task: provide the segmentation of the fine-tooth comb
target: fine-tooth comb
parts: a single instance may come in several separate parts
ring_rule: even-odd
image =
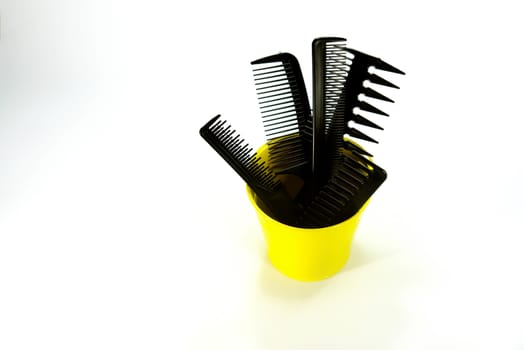
[[[301,227],[322,227],[337,224],[347,219],[357,213],[358,211],[385,180],[387,176],[385,170],[381,168],[368,159],[353,151],[346,149],[342,154],[340,161],[336,163],[334,170],[325,186],[323,186],[319,192],[303,213],[298,222]]]
[[[312,44],[313,54],[313,145],[312,163],[313,173],[319,183],[323,183],[328,175],[329,167],[326,166],[326,162],[337,154],[342,145],[342,140],[339,145],[332,145],[332,139],[327,138],[328,130],[332,128],[339,129],[343,128],[343,115],[338,115],[344,112],[340,107],[339,100],[342,95],[344,87],[350,66],[346,50],[344,38],[330,37],[315,39]]]
[[[392,88],[399,88],[382,77],[370,72],[370,67],[380,70],[398,74],[405,74],[405,73],[380,59],[366,54],[350,48],[346,48],[347,52],[352,55],[351,62],[351,69],[348,74],[342,99],[344,104],[344,130],[333,129],[330,138],[334,138],[338,140],[345,134],[369,142],[378,143],[378,142],[356,128],[349,126],[350,121],[351,122],[371,128],[383,130],[383,128],[359,114],[355,112],[355,108],[364,111],[385,116],[389,115],[367,102],[360,100],[359,96],[362,94],[367,97],[388,102],[394,102],[394,101],[369,87],[363,85],[366,81]]]
[[[338,37],[323,37],[312,40],[313,97],[310,105],[300,65],[296,57],[289,53],[281,53],[265,57],[251,62],[257,95],[265,133],[267,147],[258,155],[219,115],[213,118],[200,129],[200,134],[248,185],[259,208],[276,220],[290,226],[306,228],[319,228],[338,224],[350,218],[358,212],[387,178],[386,171],[373,162],[371,154],[358,144],[352,138],[378,143],[363,127],[384,130],[373,119],[372,114],[388,116],[374,101],[394,102],[379,90],[375,91],[375,85],[398,89],[397,86],[376,74],[381,71],[404,75],[402,71],[376,57],[346,47],[346,39]]]
[[[281,53],[252,61],[253,72],[268,148],[268,164],[276,174],[293,173],[305,178],[309,163],[311,148],[312,131],[309,102],[305,85],[298,60],[291,53]]]
[[[286,191],[283,185],[278,179],[274,173],[256,153],[225,120],[220,120],[220,114],[213,118],[200,129],[200,134],[209,144],[242,178],[271,212],[273,216],[282,222],[290,224],[295,222],[300,209],[292,200]]]

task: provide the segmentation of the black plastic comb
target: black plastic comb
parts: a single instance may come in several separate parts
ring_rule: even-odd
[[[344,88],[344,92],[340,100],[343,105],[339,106],[344,115],[343,129],[340,129],[340,123],[336,123],[337,127],[331,129],[329,138],[338,142],[344,134],[348,134],[349,136],[370,142],[379,143],[361,131],[353,127],[349,126],[349,122],[376,129],[384,130],[383,128],[370,120],[355,112],[355,108],[364,111],[385,116],[389,115],[367,102],[360,99],[360,95],[388,102],[394,102],[389,98],[367,86],[364,86],[366,81],[372,83],[381,85],[392,88],[399,88],[382,77],[370,72],[371,67],[381,70],[399,74],[405,74],[405,73],[380,59],[366,54],[353,49],[347,48],[346,51],[352,55],[351,62],[351,67]]]
[[[213,118],[200,129],[200,134],[221,157],[237,172],[269,210],[272,216],[282,222],[289,224],[294,224],[300,209],[293,201],[279,180],[274,173],[256,153],[225,120],[220,120],[220,114]]]
[[[346,149],[342,154],[340,161],[336,163],[334,170],[325,186],[323,186],[314,199],[305,210],[298,222],[301,227],[322,227],[339,223],[349,218],[358,212],[358,211],[385,180],[387,176],[385,170],[381,168],[368,159],[362,156],[357,152]]]
[[[351,139],[355,138],[371,142],[379,143],[362,131],[360,126],[383,130],[369,115],[389,115],[367,101],[374,99],[389,102],[394,102],[369,86],[376,84],[392,88],[398,87],[375,73],[373,69],[398,74],[403,72],[380,59],[347,47],[345,38],[336,37],[316,38],[312,44],[313,68],[313,91],[311,110],[304,81],[298,60],[291,53],[281,53],[265,57],[251,62],[267,145],[267,157],[262,158],[218,115],[201,128],[200,134],[244,180],[255,194],[257,203],[261,209],[278,221],[292,226],[310,228],[324,227],[341,223],[356,214],[386,179],[387,173],[371,160],[372,155]]]
[[[315,39],[312,44],[313,58],[313,139],[312,165],[313,173],[318,182],[321,183],[325,181],[329,173],[328,161],[334,154],[338,153],[339,146],[329,145],[327,135],[329,129],[334,128],[338,130],[343,128],[343,110],[340,109],[339,100],[342,95],[344,87],[349,70],[349,61],[344,38],[330,37]],[[339,125],[331,125],[334,123]]]
[[[268,146],[268,164],[276,174],[293,173],[305,178],[310,162],[312,131],[309,100],[299,63],[295,56],[289,53],[280,53],[252,61],[253,71],[258,99]]]

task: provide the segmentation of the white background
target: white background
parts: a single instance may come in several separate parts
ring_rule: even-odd
[[[524,71],[522,11],[517,1],[347,1],[287,2],[177,1],[0,1],[0,349],[524,349],[524,227],[521,218],[524,207],[523,120],[522,84]],[[347,37],[349,46],[380,57],[407,72],[407,76],[383,75],[402,87],[397,91],[380,90],[397,102],[381,105],[392,117],[375,119],[386,131],[372,134],[382,142],[370,149],[389,175],[365,213],[355,239],[351,260],[340,274],[319,283],[303,283],[290,280],[272,268],[265,254],[265,244],[241,180],[198,135],[198,128],[219,112],[256,146],[264,141],[249,61],[284,50],[298,56],[309,88],[311,73],[310,42],[315,37],[332,35]]]

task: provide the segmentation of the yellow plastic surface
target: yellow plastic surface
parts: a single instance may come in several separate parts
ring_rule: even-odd
[[[354,216],[343,222],[329,227],[309,229],[294,227],[283,224],[273,219],[262,210],[257,203],[256,196],[251,189],[247,187],[248,197],[256,211],[267,245],[269,258],[274,267],[288,277],[303,281],[315,281],[324,279],[334,275],[342,269],[349,258],[352,241],[362,213],[366,209],[367,203]],[[257,152],[264,160],[267,156],[267,146],[263,145]]]

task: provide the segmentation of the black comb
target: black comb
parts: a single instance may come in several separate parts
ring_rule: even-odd
[[[299,63],[295,56],[289,53],[281,53],[252,61],[253,71],[258,99],[268,146],[268,164],[276,174],[288,174],[293,173],[305,178],[311,156],[312,129],[309,103],[305,85]]]
[[[225,120],[220,120],[220,114],[213,118],[200,129],[200,134],[210,145],[242,178],[255,193],[271,213],[274,218],[288,224],[294,224],[300,209],[292,200],[282,184],[274,173],[256,153]]]
[[[327,165],[328,160],[337,154],[342,142],[338,146],[331,144],[332,142],[327,137],[328,130],[332,128],[339,130],[343,127],[343,114],[344,110],[340,108],[339,100],[343,92],[349,69],[349,61],[344,38],[330,37],[315,39],[312,44],[313,56],[313,140],[312,167],[313,173],[318,182],[322,183],[327,179],[329,172]]]
[[[316,196],[306,209],[298,222],[299,226],[311,228],[323,227],[339,223],[349,218],[358,212],[358,211],[385,180],[387,176],[385,170],[381,168],[368,159],[353,150],[346,149],[341,155],[341,159],[337,162],[329,179],[326,185],[322,187]]]
[[[355,112],[355,108],[364,111],[385,116],[389,115],[367,102],[359,99],[360,95],[388,102],[394,102],[391,99],[374,90],[368,86],[363,86],[366,81],[372,83],[381,85],[392,88],[399,88],[382,77],[370,72],[370,67],[389,72],[399,74],[405,74],[405,73],[380,59],[347,47],[346,51],[352,55],[351,62],[351,70],[349,71],[341,100],[344,105],[339,108],[343,110],[344,118],[344,123],[336,123],[336,127],[331,130],[329,138],[338,143],[345,133],[352,137],[375,143],[379,143],[361,131],[353,127],[349,126],[349,122],[376,129],[384,130],[383,128],[370,120]],[[339,129],[341,124],[344,129]]]
[[[258,154],[218,115],[200,129],[200,134],[244,180],[253,192],[258,206],[269,215],[280,222],[294,227],[313,228],[326,227],[343,222],[357,213],[386,179],[387,173],[372,161],[372,155],[355,142],[352,138],[379,143],[368,135],[365,127],[382,130],[371,115],[389,116],[368,101],[373,99],[389,102],[394,102],[374,88],[375,84],[393,88],[397,86],[376,74],[374,70],[400,74],[405,73],[376,57],[346,47],[346,39],[338,37],[321,37],[312,41],[313,68],[313,93],[311,107],[298,60],[291,53],[281,53],[265,57],[251,62],[267,145],[263,152]]]

